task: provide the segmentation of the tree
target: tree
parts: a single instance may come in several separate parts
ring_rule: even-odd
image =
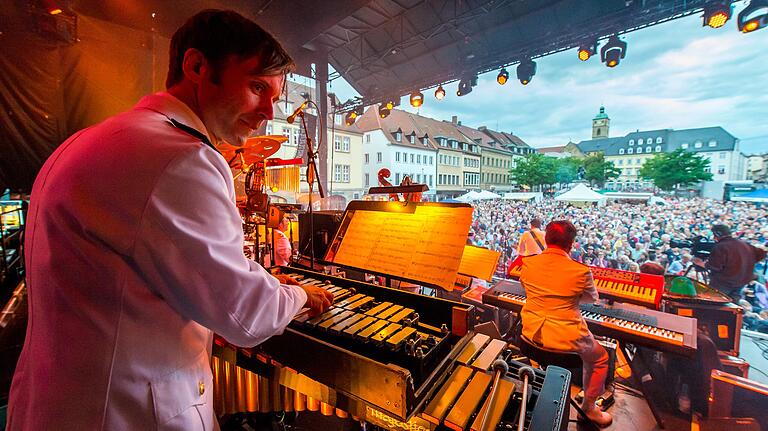
[[[603,153],[596,153],[587,156],[583,161],[583,165],[585,169],[585,179],[591,183],[595,183],[601,188],[603,187],[605,182],[611,179],[616,178],[620,175],[620,170],[614,167],[613,162],[605,160]]]
[[[680,186],[685,186],[712,179],[712,175],[709,171],[709,161],[695,153],[686,151],[681,148],[670,153],[657,154],[652,158],[645,161],[640,171],[640,175],[645,178],[652,180],[657,187],[667,191],[672,190]]]
[[[563,184],[572,183],[577,177],[578,170],[582,165],[582,159],[574,156],[557,159],[556,166],[557,164],[555,176],[556,182]]]
[[[555,167],[556,160],[538,153],[532,153],[517,161],[516,165],[510,172],[513,181],[519,185],[523,186],[527,186],[533,189],[535,186],[539,186],[547,184],[552,184],[556,181],[555,177],[556,165]]]

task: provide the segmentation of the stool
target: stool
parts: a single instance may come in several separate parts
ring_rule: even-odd
[[[572,381],[576,384],[582,386],[583,374],[583,366],[581,358],[577,353],[552,350],[537,346],[521,334],[520,337],[520,347],[521,353],[536,362],[545,369],[551,365],[567,369],[572,373]],[[570,403],[582,418],[596,429],[600,429],[597,425],[588,418],[583,410],[573,398],[569,397]]]

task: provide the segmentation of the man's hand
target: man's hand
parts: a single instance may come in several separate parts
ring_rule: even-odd
[[[298,281],[291,277],[287,275],[283,274],[274,274],[273,276],[278,279],[278,280],[281,284],[292,285],[299,285]]]
[[[315,316],[325,312],[330,306],[333,301],[333,294],[325,289],[315,286],[311,286],[299,285],[306,293],[308,298],[305,307],[310,307],[310,315]]]
[[[702,268],[705,267],[705,261],[698,257],[694,257],[692,260],[692,263],[697,266]]]

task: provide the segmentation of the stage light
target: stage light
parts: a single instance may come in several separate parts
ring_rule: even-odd
[[[63,13],[63,9],[56,0],[42,0],[42,5],[48,14],[52,15],[57,15]]]
[[[592,43],[584,43],[580,45],[578,52],[578,58],[582,61],[586,61],[593,56],[596,52],[597,43],[596,41]]]
[[[618,36],[615,35],[610,37],[608,41],[601,49],[601,61],[607,65],[605,66],[613,68],[618,65],[625,56],[627,47],[627,43],[619,39]]]
[[[457,92],[457,96],[463,96],[470,93],[475,85],[477,85],[477,76],[466,76],[460,80]]]
[[[349,111],[345,117],[345,123],[347,126],[351,126],[355,123],[356,119],[358,116],[357,112],[353,111]]]
[[[703,22],[703,26],[709,26],[712,28],[719,28],[725,25],[726,22],[730,19],[732,11],[732,6],[730,1],[715,3],[704,6]]]
[[[509,77],[509,75],[508,71],[504,68],[502,68],[497,76],[497,81],[499,85],[504,85],[507,81]]]
[[[528,58],[521,61],[517,68],[517,78],[523,85],[527,85],[531,81],[533,77],[536,73],[536,63],[529,58]]]
[[[441,100],[445,98],[446,94],[445,90],[443,89],[442,85],[439,85],[437,89],[435,91],[434,95],[437,100]]]
[[[424,94],[419,91],[417,91],[410,94],[410,102],[411,106],[415,107],[419,107],[423,104],[424,98]]]
[[[748,33],[762,28],[768,25],[768,0],[752,0],[749,5],[740,12],[738,16],[737,25],[739,30],[744,33]]]
[[[385,118],[390,115],[391,109],[392,108],[388,108],[388,104],[380,104],[378,108],[378,112],[381,119]]]

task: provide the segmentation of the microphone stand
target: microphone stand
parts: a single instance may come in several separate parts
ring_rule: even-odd
[[[310,265],[312,270],[315,271],[315,249],[314,244],[315,236],[313,212],[313,188],[315,180],[317,180],[318,190],[321,199],[326,197],[321,183],[319,179],[316,164],[316,160],[317,152],[313,150],[312,140],[309,136],[304,113],[302,109],[298,114],[301,119],[301,123],[304,129],[307,146],[307,167],[306,174],[309,192],[308,202],[309,206],[308,211],[310,222],[310,235],[309,239],[310,253]],[[307,101],[315,105],[318,113],[321,111],[313,101]]]

